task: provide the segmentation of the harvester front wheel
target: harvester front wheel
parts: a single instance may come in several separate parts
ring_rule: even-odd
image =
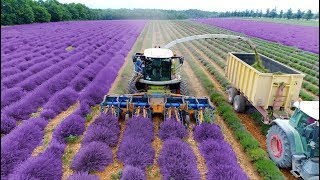
[[[240,113],[245,111],[246,105],[246,101],[244,96],[240,95],[236,95],[234,98],[233,103],[233,107],[236,112]]]
[[[233,104],[234,99],[235,97],[238,93],[238,92],[235,88],[231,87],[228,89],[227,90],[228,97],[227,101],[231,104]]]
[[[188,94],[187,89],[187,85],[186,81],[182,80],[180,83],[180,94],[183,95],[187,95]]]
[[[290,143],[287,136],[283,130],[277,125],[273,125],[268,131],[267,138],[267,150],[271,159],[276,163],[278,167],[283,168],[290,168],[292,165],[292,154],[290,148]]]

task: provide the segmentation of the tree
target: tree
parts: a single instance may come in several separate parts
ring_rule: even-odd
[[[31,7],[29,5],[25,0],[2,0],[1,3],[1,24],[4,25],[23,24],[28,24],[34,22],[34,14]]]
[[[272,9],[269,16],[272,18],[278,17],[277,16],[277,11],[275,7],[274,9]]]
[[[44,3],[45,7],[50,14],[51,16],[51,22],[55,22],[62,21],[63,19],[63,15],[64,11],[59,3],[55,0],[49,0]]]
[[[287,19],[292,19],[293,15],[292,10],[291,8],[287,10],[286,15],[285,15]]]
[[[307,20],[308,20],[312,19],[313,15],[312,11],[310,9],[304,14],[304,18]]]
[[[317,12],[314,16],[313,18],[315,19],[319,19],[319,12]]]
[[[305,12],[302,12],[299,8],[296,14],[295,13],[295,18],[300,19],[303,17],[304,13]]]
[[[266,11],[266,14],[264,14],[264,17],[270,17],[270,10],[269,7]]]
[[[281,10],[278,16],[278,18],[283,18],[284,16],[284,14],[283,10]]]
[[[47,8],[42,7],[40,3],[36,1],[31,0],[27,0],[27,2],[32,9],[32,10],[34,14],[35,22],[41,22],[39,23],[46,22],[50,22],[51,16],[47,10],[45,9]]]
[[[35,22],[39,22],[41,23],[46,22],[50,22],[51,18],[51,16],[49,12],[43,7],[39,6],[34,6],[36,7],[32,7],[33,13],[34,11]]]

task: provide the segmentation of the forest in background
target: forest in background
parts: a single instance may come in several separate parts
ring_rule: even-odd
[[[61,3],[56,0],[1,0],[1,25],[7,25],[26,24],[35,23],[52,22],[76,20],[104,20],[127,19],[179,19],[202,18],[225,17],[261,17],[272,18],[295,19],[304,19],[308,20],[315,19],[319,19],[319,12],[314,13],[311,10],[303,11],[299,9],[296,13],[289,9],[285,12],[282,10],[278,12],[276,8],[272,9],[267,9],[265,13],[260,10],[253,10],[218,12],[201,11],[196,9],[182,10],[145,9],[91,9],[84,5],[79,3]]]

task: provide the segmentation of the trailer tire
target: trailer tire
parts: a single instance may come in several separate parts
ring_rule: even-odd
[[[234,104],[233,103],[235,97],[238,93],[238,92],[235,88],[231,87],[227,90],[228,97],[227,100],[230,104]]]
[[[236,95],[234,98],[233,103],[233,107],[236,112],[240,113],[245,111],[246,105],[246,101],[244,96],[240,95]]]
[[[292,155],[290,147],[290,143],[288,138],[285,132],[277,125],[273,125],[268,131],[267,138],[267,150],[270,157],[277,165],[278,167],[283,168],[290,168],[292,165]]]
[[[187,95],[188,93],[187,89],[187,85],[186,81],[182,80],[180,83],[180,94],[183,95]]]

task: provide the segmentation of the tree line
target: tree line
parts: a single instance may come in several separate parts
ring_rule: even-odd
[[[281,10],[278,12],[276,8],[272,9],[267,9],[265,13],[262,12],[262,10],[252,10],[236,11],[228,12],[230,11],[219,13],[218,17],[257,17],[276,18],[295,19],[304,19],[308,20],[315,19],[319,19],[319,12],[315,13],[310,10],[305,11],[301,11],[299,8],[296,12],[293,12],[291,8],[289,9],[285,12],[282,10]]]
[[[306,12],[299,10],[295,13],[290,9],[284,13],[282,10],[278,13],[275,8],[271,10],[269,9],[264,13],[261,11],[247,10],[243,11],[223,12],[215,12],[203,11],[195,9],[183,10],[173,10],[151,9],[91,9],[84,5],[79,3],[61,3],[56,0],[1,0],[1,25],[6,25],[27,24],[34,23],[53,22],[75,20],[103,20],[126,19],[178,19],[201,18],[224,17],[258,17],[298,19],[319,19],[319,13],[314,14],[310,9]]]
[[[27,24],[33,23],[52,22],[72,20],[85,20],[96,19],[94,12],[90,9],[84,5],[79,3],[74,3],[64,4],[60,3],[56,0],[47,0],[45,1],[41,0],[37,1],[31,0],[1,0],[1,25]]]

